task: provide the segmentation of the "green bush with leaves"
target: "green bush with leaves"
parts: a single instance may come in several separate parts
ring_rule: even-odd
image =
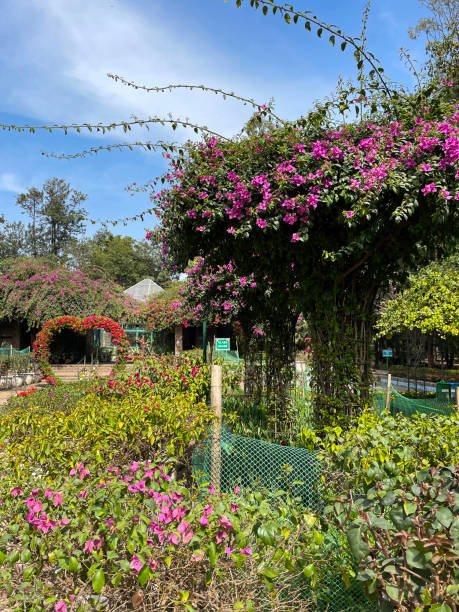
[[[363,584],[368,597],[384,606],[404,612],[456,612],[459,604],[459,465],[452,467],[443,466],[420,470],[414,476],[407,476],[405,484],[394,483],[394,479],[382,479],[364,493],[355,497],[350,491],[326,509],[333,523],[346,533],[350,548],[358,564],[357,580]]]
[[[86,465],[78,464],[67,477],[62,475],[50,486],[43,480],[22,481],[5,494],[1,513],[5,526],[0,542],[0,581],[14,609],[67,611],[124,608],[130,601],[134,607],[151,610],[247,610],[273,609],[279,610],[317,610],[311,598],[310,584],[316,584],[327,565],[327,559],[321,552],[324,540],[317,517],[306,513],[292,500],[267,498],[260,492],[240,491],[219,495],[210,487],[203,492],[193,492],[171,477],[170,465],[134,462],[123,468],[107,465],[104,473],[94,474]]]
[[[311,448],[321,447],[321,455],[331,474],[337,475],[337,485],[341,490],[355,488],[367,490],[387,478],[392,478],[401,483],[418,470],[439,465],[453,465],[459,462],[459,414],[455,413],[449,416],[437,415],[433,418],[422,414],[417,414],[411,417],[405,417],[400,414],[393,416],[384,413],[381,417],[371,410],[366,410],[356,421],[354,425],[346,429],[337,426],[325,428],[321,438],[316,431],[305,429],[301,432],[300,439],[302,445]]]
[[[161,456],[173,456],[186,465],[193,445],[205,435],[213,418],[213,412],[204,402],[208,384],[206,371],[194,366],[190,361],[157,358],[138,365],[139,371],[112,377],[99,383],[92,382],[93,390],[87,394],[88,382],[83,383],[84,392],[73,397],[74,401],[60,390],[54,389],[14,400],[0,417],[0,463],[2,470],[13,478],[22,478],[37,472],[52,478],[82,462],[92,466],[103,465],[107,460],[122,463],[134,460],[151,460]],[[61,401],[49,403],[56,392]]]

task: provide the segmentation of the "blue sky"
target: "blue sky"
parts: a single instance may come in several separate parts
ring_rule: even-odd
[[[245,0],[241,9],[236,9],[234,0],[113,0],[15,0],[3,8],[0,35],[4,60],[0,67],[0,122],[14,125],[83,122],[119,122],[135,115],[139,117],[172,115],[207,126],[227,136],[237,133],[251,115],[251,109],[232,101],[224,101],[213,94],[182,92],[155,94],[132,90],[107,78],[106,73],[113,73],[142,84],[197,83],[233,91],[262,103],[274,97],[277,113],[288,120],[307,113],[315,99],[326,96],[334,89],[338,76],[356,77],[351,50],[343,52],[298,25],[288,25],[276,15],[265,17]],[[102,153],[82,159],[66,160],[47,159],[40,152],[75,153],[95,145],[144,140],[183,140],[192,135],[183,130],[174,133],[162,127],[145,132],[104,136],[49,133],[23,134],[0,131],[0,211],[10,220],[22,218],[15,204],[16,195],[32,186],[40,187],[49,177],[58,176],[89,196],[85,204],[91,218],[110,219],[132,216],[150,207],[146,192],[131,196],[124,188],[133,181],[140,185],[163,172],[166,164],[160,153],[136,151]],[[414,60],[423,61],[423,42],[409,40],[407,30],[425,13],[418,0],[373,0],[367,32],[368,48],[381,60],[386,72],[396,81],[410,85],[412,77],[399,58],[399,47],[409,47]],[[300,10],[309,10],[326,22],[336,24],[350,35],[359,36],[365,0],[298,0],[295,6]],[[126,226],[118,225],[113,231],[142,238],[146,227],[155,224],[152,218]],[[88,225],[88,234],[94,233],[98,226]]]

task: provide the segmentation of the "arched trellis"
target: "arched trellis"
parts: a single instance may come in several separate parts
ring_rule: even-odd
[[[115,364],[114,368],[120,368],[124,366],[127,359],[129,348],[129,343],[122,327],[109,317],[101,316],[93,316],[84,318],[73,316],[60,316],[47,321],[38,334],[33,345],[33,351],[42,375],[50,384],[57,385],[57,380],[49,363],[50,353],[50,345],[54,335],[58,331],[65,328],[70,329],[76,332],[83,333],[95,329],[104,329],[111,335],[113,343],[117,346],[117,352]]]

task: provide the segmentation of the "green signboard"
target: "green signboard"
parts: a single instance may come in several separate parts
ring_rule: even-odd
[[[230,339],[228,338],[217,338],[215,339],[216,345],[216,350],[219,351],[229,351],[230,349]]]
[[[383,349],[382,352],[382,356],[385,357],[391,357],[393,356],[393,352],[392,349]]]

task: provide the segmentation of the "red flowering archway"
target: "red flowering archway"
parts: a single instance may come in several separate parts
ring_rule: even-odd
[[[85,318],[70,316],[60,316],[47,321],[38,334],[33,345],[33,351],[38,363],[39,368],[42,375],[49,383],[55,385],[57,382],[49,362],[50,354],[50,343],[55,333],[61,329],[66,328],[81,333],[85,333],[91,330],[101,328],[107,331],[111,335],[113,342],[117,347],[117,353],[115,367],[122,367],[125,363],[127,358],[129,347],[129,343],[122,328],[114,321],[108,317],[102,316],[93,316]]]

